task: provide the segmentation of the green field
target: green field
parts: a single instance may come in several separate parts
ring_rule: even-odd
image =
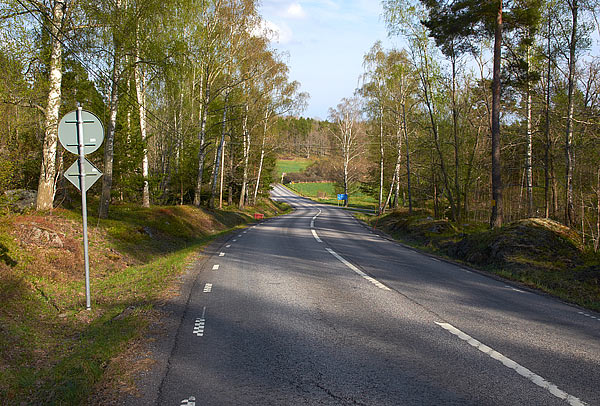
[[[281,180],[282,173],[286,173],[301,172],[314,162],[308,159],[301,158],[297,158],[292,160],[285,160],[281,159],[277,160],[276,167],[277,178]]]
[[[338,204],[337,194],[343,192],[335,189],[335,184],[330,182],[322,183],[310,182],[312,183],[294,183],[286,185],[288,187],[301,195],[318,201],[322,203],[334,204]],[[377,201],[371,197],[363,194],[359,191],[349,194],[349,206],[370,209],[375,209],[377,205]]]

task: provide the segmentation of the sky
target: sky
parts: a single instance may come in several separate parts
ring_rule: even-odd
[[[288,55],[284,59],[290,68],[290,79],[301,82],[301,91],[311,94],[307,109],[301,114],[306,117],[327,119],[329,107],[335,107],[343,97],[351,97],[358,84],[358,78],[363,72],[363,57],[377,40],[381,40],[386,49],[391,47],[393,41],[388,39],[384,21],[381,16],[382,10],[380,0],[263,0],[259,10],[267,27],[278,34],[272,41],[273,48]]]

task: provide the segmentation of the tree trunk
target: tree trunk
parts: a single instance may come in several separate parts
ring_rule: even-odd
[[[221,153],[224,146],[227,122],[228,105],[228,101],[229,93],[226,91],[225,98],[223,114],[222,129],[220,140],[216,153],[216,158],[215,163],[213,169],[211,192],[209,203],[209,207],[214,208],[217,182],[218,181]]]
[[[501,176],[501,159],[500,154],[501,150],[500,143],[500,118],[501,86],[500,78],[501,74],[501,59],[502,37],[503,24],[502,15],[503,8],[501,0],[497,15],[497,21],[495,31],[495,37],[493,61],[492,103],[492,132],[491,136],[492,140],[492,209],[490,221],[491,227],[498,227],[502,226],[503,220],[503,203],[502,194],[503,188]]]
[[[578,13],[578,0],[573,0],[570,5],[572,16],[572,28],[569,46],[568,93],[568,106],[566,127],[565,142],[566,173],[565,178],[565,226],[571,226],[574,220],[573,191],[573,178],[574,156],[572,149],[573,133],[573,119],[574,103],[575,71],[576,55],[577,35]]]
[[[120,47],[115,39],[113,34],[114,51],[111,90],[110,108],[109,117],[104,148],[104,172],[102,182],[102,190],[99,205],[99,218],[108,218],[109,208],[111,200],[111,193],[113,178],[114,144],[114,140],[117,117],[118,105],[119,68],[120,62]],[[120,1],[117,1],[117,9],[120,9]]]
[[[452,109],[453,129],[454,151],[454,160],[455,158],[454,167],[454,186],[455,190],[454,194],[456,202],[453,208],[453,216],[455,221],[460,221],[461,208],[460,195],[461,195],[459,174],[460,164],[459,146],[458,125],[458,109],[456,99],[456,56],[453,49],[451,60],[452,70]]]
[[[343,180],[344,194],[348,197],[349,171],[349,160],[346,156],[344,160],[343,175]],[[347,197],[345,201],[344,199],[344,207],[348,206],[348,199]]]
[[[384,177],[384,145],[383,138],[384,134],[383,125],[383,106],[380,106],[380,134],[379,138],[380,156],[380,180],[379,185],[378,208],[378,214],[381,214],[385,209],[385,205],[382,206],[383,201]]]
[[[548,21],[547,54],[547,74],[546,95],[545,118],[545,156],[544,158],[545,162],[544,166],[545,186],[544,190],[545,210],[545,218],[549,218],[550,212],[550,153],[551,149],[550,126],[550,109],[551,93],[550,95],[551,87],[551,65],[552,61],[551,54],[551,24],[552,20],[549,14]]]
[[[59,111],[61,103],[62,65],[62,45],[61,41],[62,35],[61,30],[63,17],[65,12],[65,2],[60,0],[55,0],[52,11],[52,22],[48,25],[52,36],[51,41],[51,52],[49,70],[49,88],[44,125],[45,132],[43,146],[41,170],[38,186],[38,191],[36,205],[36,210],[48,210],[53,208],[53,203],[56,190],[56,177],[57,173],[56,166],[56,157],[58,138]]]
[[[224,177],[224,164],[226,145],[226,141],[224,138],[223,143],[223,145],[221,149],[221,153],[220,160],[221,164],[220,171],[220,176],[219,197],[219,209],[223,209],[223,199]]]
[[[408,135],[405,104],[404,102],[402,105],[402,111],[403,129],[405,141],[406,157],[407,181],[407,188],[409,207],[409,214],[412,214],[412,201],[411,178],[410,155],[408,140]]]
[[[228,193],[228,206],[233,206],[233,186],[234,158],[234,150],[232,142],[230,142],[229,164],[229,168],[228,169],[229,171],[227,179]],[[230,137],[230,141],[231,141],[231,135]]]
[[[246,103],[242,127],[243,137],[243,158],[244,162],[243,173],[242,185],[240,194],[239,207],[241,209],[243,209],[245,205],[245,198],[248,179],[249,152],[250,150],[250,133],[247,126],[249,106]]]
[[[397,129],[396,140],[397,138],[397,150],[396,161],[394,169],[393,177],[392,181],[386,201],[385,208],[389,203],[393,192],[394,194],[394,207],[397,207],[397,203],[399,192],[400,175],[401,159],[402,155],[401,151],[402,143],[402,131],[401,124],[398,119],[396,119]]]
[[[450,187],[448,172],[446,167],[443,153],[440,144],[438,126],[433,98],[430,88],[429,77],[428,57],[425,55],[425,66],[424,70],[421,74],[421,79],[423,88],[425,103],[427,108],[431,126],[431,130],[436,151],[440,160],[440,167],[444,184],[445,192],[450,204],[453,217],[453,220],[457,220],[455,203],[452,191]]]
[[[597,211],[596,232],[596,238],[594,244],[594,251],[598,253],[600,242],[600,167],[598,168],[597,183],[596,193],[597,197]]]
[[[264,119],[263,134],[262,142],[261,147],[261,152],[258,171],[256,183],[254,192],[253,197],[253,204],[256,205],[258,190],[259,190],[260,182],[265,153],[265,144],[267,133],[268,121],[269,113],[269,109],[267,108]]]
[[[140,66],[141,62],[139,54],[140,50],[139,35],[136,31],[136,44],[135,67],[134,72],[136,91],[137,100],[139,108],[139,118],[140,130],[143,147],[142,167],[143,187],[142,206],[146,208],[150,208],[150,199],[148,175],[148,158],[146,117],[145,76],[143,71]]]
[[[532,218],[534,214],[533,189],[532,156],[533,143],[532,134],[533,134],[532,127],[532,98],[530,86],[529,73],[530,54],[529,47],[527,47],[527,61],[528,67],[526,88],[526,106],[527,128],[527,132],[526,136],[527,140],[525,169],[526,169],[526,182],[527,204],[527,216]]]
[[[206,152],[205,139],[206,141],[206,127],[208,108],[210,97],[210,86],[207,80],[206,89],[206,97],[203,93],[203,86],[206,76],[201,72],[201,77],[199,82],[200,86],[199,92],[202,96],[202,98],[199,109],[200,122],[199,145],[199,149],[198,156],[199,160],[195,191],[193,204],[197,207],[199,207],[201,203],[201,195],[203,179],[203,175]]]

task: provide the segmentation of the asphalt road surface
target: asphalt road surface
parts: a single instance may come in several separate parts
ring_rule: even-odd
[[[279,185],[272,192],[274,198],[286,201],[297,209],[291,214],[270,219],[231,235],[201,266],[182,318],[165,375],[159,389],[158,405],[579,405],[600,405],[600,315],[419,253],[372,232],[343,210],[302,199]]]

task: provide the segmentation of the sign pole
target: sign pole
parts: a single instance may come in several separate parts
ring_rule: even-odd
[[[90,292],[89,269],[88,241],[87,224],[87,207],[85,178],[86,176],[84,162],[85,156],[84,146],[83,127],[82,108],[78,107],[76,112],[77,124],[77,134],[79,158],[79,169],[80,187],[82,199],[83,238],[84,248],[85,277],[86,299],[86,309],[91,311],[91,297]]]

